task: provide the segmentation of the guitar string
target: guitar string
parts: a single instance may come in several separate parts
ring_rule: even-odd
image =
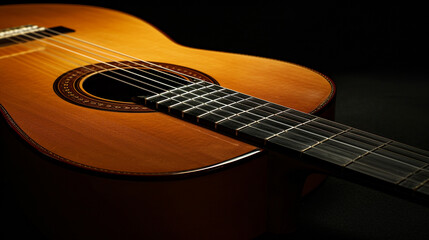
[[[113,52],[121,55],[124,56],[130,57],[135,59],[136,60],[142,61],[147,63],[151,63],[149,62],[147,62],[141,59],[135,58],[131,56],[124,54],[120,52],[115,51],[111,49],[108,49],[104,47],[87,41],[80,39],[74,37],[69,35],[63,34],[53,30],[49,29],[47,30],[50,31],[57,35],[62,35],[60,36],[64,37],[76,40],[76,41],[85,43],[89,45],[94,46],[101,49],[105,49],[105,50]],[[77,45],[83,46],[83,44],[79,44]],[[99,52],[101,51],[94,49],[95,50]],[[327,125],[331,127],[333,126],[329,125]],[[360,135],[354,134],[355,135],[359,136]],[[108,54],[111,56],[114,56],[112,55]],[[155,63],[154,65],[156,65]],[[293,114],[292,112],[291,114]],[[353,134],[352,132],[351,134]]]
[[[362,150],[367,152],[368,153],[372,152],[370,151],[365,150],[367,149],[362,149]],[[349,146],[355,147],[357,146],[351,145]],[[348,143],[342,143],[344,144],[349,145]],[[396,159],[392,159],[391,157],[392,160],[397,161]],[[424,170],[422,166],[421,169],[422,170]],[[315,134],[311,132],[310,132],[308,133]],[[333,126],[327,125],[328,126],[332,127]],[[337,140],[337,142],[340,142],[341,144],[341,142]],[[323,137],[325,136],[320,136]],[[416,170],[417,171],[420,169]],[[289,128],[288,130],[290,130]],[[374,153],[373,151],[372,153]],[[385,155],[384,157],[386,157]],[[389,156],[388,158],[390,158]],[[407,164],[406,162],[405,164]],[[412,164],[411,166],[413,166]]]
[[[59,36],[63,36],[61,37],[68,36],[64,34],[48,28],[42,28],[44,29],[40,31],[25,33],[20,35],[25,35],[30,38],[34,40],[40,40],[40,38],[43,38],[47,36],[52,37]],[[171,72],[175,72],[176,74],[185,75],[185,74],[175,71],[171,69],[160,66],[153,63],[141,60],[143,62],[146,64],[154,66]],[[175,78],[184,82],[188,82],[187,81],[173,74],[169,74],[163,71],[159,70],[155,68],[151,70],[153,70],[171,77]],[[75,47],[70,45],[63,41],[62,44],[84,51],[88,53],[105,59],[109,59],[93,52],[90,52],[84,49]],[[164,79],[168,81],[172,81],[170,79],[148,72],[146,72],[150,75],[153,75]],[[102,52],[93,48],[91,50],[111,56],[115,56],[114,55],[106,53],[107,52]],[[115,61],[114,62],[121,65],[124,65],[130,68],[134,68],[137,69],[133,66],[129,66],[121,62]],[[28,35],[30,34],[39,36],[39,38],[35,38]],[[53,33],[53,34],[42,33],[47,31],[49,31]],[[138,64],[139,66],[143,67],[147,67],[146,65]],[[187,77],[196,79],[197,78],[187,75]],[[73,43],[77,45],[83,46],[84,45],[77,43]],[[138,74],[131,72],[130,72],[129,73],[136,75]],[[51,39],[52,40],[59,43],[61,42]],[[164,83],[160,82],[158,82],[162,84]],[[130,62],[129,60],[126,61]],[[12,36],[15,37],[17,36]],[[80,41],[83,42],[85,41]]]
[[[64,54],[65,53],[60,53],[60,51],[56,51],[56,53],[51,53],[48,51],[46,51],[50,49],[48,48],[46,48],[44,52],[44,53],[52,56],[61,60],[66,61],[75,65],[82,68],[86,69],[90,71],[95,71],[87,66],[89,65],[82,65],[82,64],[72,60],[66,58],[62,56],[60,56],[60,54],[77,59],[83,61],[85,60],[83,60],[73,56]],[[139,88],[145,91],[151,91],[123,80],[106,74],[103,72],[97,72],[97,73],[112,79],[134,87]],[[99,66],[93,65],[102,70],[107,70]],[[18,38],[24,41],[26,41],[26,40],[16,36],[14,36],[14,38]],[[11,39],[13,41],[17,43],[23,43],[21,42],[15,41]],[[152,92],[155,94],[158,94],[154,92]],[[87,64],[88,62],[85,61]]]
[[[61,37],[70,39],[83,43],[82,45],[78,43],[78,45],[83,46],[85,46],[83,44],[85,44],[101,49],[105,50],[109,52],[114,53],[123,57],[125,57],[139,61],[144,63],[150,65],[154,66],[158,68],[162,68],[162,69],[175,72],[177,74],[183,75],[187,77],[196,79],[197,80],[203,81],[204,80],[182,73],[183,72],[178,72],[168,68],[166,68],[157,64],[141,59],[113,50],[94,43],[65,34],[59,32],[51,29],[46,29],[56,35]],[[179,79],[180,80],[184,80],[176,75],[172,75],[175,77]],[[110,56],[115,56],[111,54],[106,54],[106,52],[102,52],[103,53]],[[98,52],[102,51],[97,50],[94,48],[91,49],[94,50]],[[138,63],[141,66],[145,66]],[[50,35],[53,36],[55,35]]]
[[[100,60],[81,53],[79,53],[70,49],[68,49],[59,45],[50,43],[44,40],[43,40],[26,35],[28,34],[23,34],[30,38],[50,45],[62,49],[89,59],[97,61],[99,63],[103,63],[113,68],[117,68],[119,66],[112,65],[111,63],[107,63]],[[58,41],[53,39],[48,39],[54,42],[62,44],[76,49],[84,52],[89,53],[98,57],[107,59],[109,59],[98,54],[91,53],[84,49],[72,46],[71,45],[66,43],[62,43]],[[148,80],[153,81],[153,79],[144,76],[127,70],[128,69],[120,68],[122,70],[129,73]],[[115,72],[114,73],[116,74],[129,79],[135,81],[143,83],[143,82],[137,80],[137,79]],[[150,84],[145,82],[147,84],[152,87],[158,88],[162,91],[166,91],[166,89],[154,86]],[[162,82],[156,81],[158,83],[162,85],[164,85],[168,87],[173,87]],[[43,37],[43,35],[35,33],[31,33],[34,35],[38,35],[39,37]],[[88,64],[92,64],[92,63],[88,61],[84,61]],[[161,76],[157,76],[164,79],[167,79]],[[119,63],[121,62],[116,61],[113,62],[121,64]],[[103,68],[105,70],[109,70],[111,69]],[[130,68],[131,66],[126,65]],[[124,65],[126,64],[121,63]],[[100,66],[96,66],[99,67],[100,69]]]
[[[359,147],[352,145],[351,145],[347,143],[341,142],[337,140],[336,141],[338,142],[347,145],[357,148],[359,148]],[[324,136],[316,134],[312,132],[310,132],[306,131],[311,134],[320,136],[320,137],[324,138]],[[371,153],[371,151],[367,151],[366,149],[359,149],[369,153]],[[382,154],[382,157],[386,157],[391,159],[395,161],[398,161],[395,159],[393,159],[387,156],[383,156]],[[85,57],[95,60],[100,61],[100,60],[92,58],[88,56]],[[43,41],[43,40],[38,39],[34,39],[34,40]],[[327,125],[327,126],[332,127],[334,126]],[[67,44],[65,44],[69,46],[71,45]],[[377,154],[377,153],[372,152],[372,153]],[[407,163],[402,162],[402,163],[407,164]],[[410,165],[411,166],[415,167],[416,166]],[[80,54],[78,55],[82,55],[82,56],[84,55]],[[112,76],[108,76],[106,77],[110,77]],[[135,86],[135,87],[137,86],[133,85],[131,86]],[[304,129],[299,129],[302,130]],[[336,139],[331,139],[334,140]],[[423,170],[425,169],[420,169]],[[32,38],[31,36],[30,38]],[[57,47],[59,47],[58,45]],[[61,46],[60,48],[62,48]],[[70,51],[69,49],[68,51]],[[117,80],[116,78],[115,80]],[[167,89],[166,91],[168,91]],[[252,118],[251,120],[253,120]],[[290,130],[289,128],[288,130]]]
[[[150,62],[131,56],[105,47],[85,40],[74,37],[70,35],[61,33],[57,31],[50,29],[47,28],[46,30],[64,38],[67,38],[93,46],[119,55],[143,62],[147,64],[152,64],[152,65],[160,67],[160,66]],[[84,46],[83,44],[79,43],[74,43],[80,46]],[[327,126],[339,129],[331,125],[327,125]],[[98,52],[102,52],[100,51],[95,49],[95,48],[91,48]],[[108,54],[109,56],[113,56],[112,54]],[[104,52],[102,53],[106,54],[108,53]],[[359,136],[361,135],[355,134],[353,134]],[[308,113],[305,113],[301,112],[301,113],[306,114]],[[427,156],[422,155],[422,156],[427,157]],[[145,65],[141,65],[139,66],[143,66]],[[182,73],[176,72],[180,74]],[[201,79],[196,78],[199,80]],[[192,76],[187,76],[190,77]],[[297,111],[299,110],[294,110]],[[312,114],[307,114],[310,115]]]
[[[365,148],[364,151],[366,151]],[[394,160],[396,159],[391,159]]]
[[[72,43],[76,45],[76,46],[71,45],[64,41],[60,42],[52,38],[50,40],[79,50],[113,62],[120,65],[127,67],[121,70],[125,70],[127,68],[134,69],[145,72],[156,77],[161,78],[170,82],[174,81],[160,75],[156,75],[155,73],[151,73],[143,70],[143,69],[132,66],[120,61],[117,61],[111,58],[105,57],[99,54],[93,52],[98,52],[105,55],[112,57],[118,57],[113,55],[106,52],[103,52],[94,48],[90,48],[91,52],[82,48],[83,47],[87,47],[80,43]],[[178,76],[173,74],[169,74],[168,72],[158,70],[157,68],[161,68],[169,71],[177,73],[175,74],[186,75],[168,68],[162,67],[161,65],[142,60],[139,61],[144,62],[146,65],[141,64],[135,61],[133,65],[139,65],[137,66],[148,68],[147,64],[156,67],[150,69],[160,73],[176,79],[186,84],[189,82]],[[56,35],[48,35],[51,37],[58,36],[58,35],[62,37],[67,36],[53,30],[48,29],[46,30],[51,31]],[[127,72],[137,76],[142,77],[142,76],[138,74],[133,72],[127,71]],[[132,63],[128,59],[121,59],[126,61]],[[187,75],[187,77],[197,79],[197,78]],[[164,85],[166,85],[162,82],[157,82]],[[102,61],[98,59],[96,60],[102,62]],[[82,47],[76,47],[80,45]],[[173,82],[176,84],[179,82]],[[199,79],[197,80],[204,81]],[[150,80],[152,79],[146,78]],[[173,86],[168,86],[171,87]]]

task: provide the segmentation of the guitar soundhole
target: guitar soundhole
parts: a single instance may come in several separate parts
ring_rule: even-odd
[[[151,86],[146,84],[141,84],[140,81],[145,82],[146,78],[154,79],[154,83],[160,89],[166,88],[160,83],[168,81],[157,77],[157,72],[153,70],[146,70],[142,71],[139,69],[125,69],[123,70],[113,70],[104,72],[101,74],[95,74],[88,77],[81,83],[82,90],[87,92],[89,94],[105,99],[122,102],[132,102],[130,97],[150,94]],[[177,79],[172,78],[172,83],[168,82],[168,86],[172,85],[179,86],[175,84],[177,80],[185,80],[187,79],[177,75]],[[120,77],[121,81],[116,80]]]
[[[54,89],[57,94],[64,99],[72,103],[83,106],[103,110],[126,112],[152,112],[154,111],[131,101],[131,97],[135,96],[144,95],[153,91],[158,91],[164,89],[168,86],[178,87],[185,81],[189,81],[202,80],[217,84],[217,81],[205,74],[195,70],[177,65],[162,63],[154,63],[154,65],[138,61],[128,62],[118,62],[100,63],[81,67],[72,70],[64,74],[57,79],[54,85]]]

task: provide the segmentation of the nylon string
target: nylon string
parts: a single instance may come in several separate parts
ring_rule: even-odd
[[[111,58],[105,57],[99,54],[103,54],[112,57],[118,57],[113,54],[120,55],[119,59],[130,62],[126,57],[145,63],[146,65],[134,62],[133,64],[176,78],[180,81],[189,82],[175,75],[166,73],[155,68],[165,69],[166,71],[176,72],[172,70],[159,65],[130,56],[126,54],[115,51],[99,45],[48,29],[45,29],[55,34],[46,34],[42,35],[36,32],[30,33],[41,37],[41,39],[33,37],[28,34],[22,34],[29,38],[35,40],[30,42],[40,42],[72,53],[83,57],[92,60],[112,66],[117,70],[118,67],[96,58],[75,51],[59,45],[58,44],[61,44],[89,54],[121,65],[139,71],[167,80],[171,82],[173,81],[163,76],[148,72],[143,69],[128,65],[123,62],[119,62]],[[322,141],[329,140],[361,150],[367,153],[352,160],[349,164],[370,153],[404,164],[414,167],[416,166],[400,161],[389,156],[374,152],[377,148],[369,151],[354,145],[334,139],[332,139],[335,135],[328,138],[322,135],[303,129],[298,129],[304,132],[326,139]],[[164,92],[168,92],[176,87],[167,84],[130,71],[126,69],[118,68],[132,74],[171,88],[172,89],[166,89],[155,86],[116,72],[113,73],[137,82],[143,83],[159,89]],[[423,169],[429,164],[426,164],[404,178],[404,177],[377,168],[376,170],[383,171],[388,174],[400,177],[404,180],[410,180],[416,183],[421,183],[407,178],[411,176],[416,172],[421,171],[429,172],[429,170]],[[99,72],[109,78],[152,93],[155,94],[160,94],[115,77]],[[88,69],[87,67],[76,62],[65,58],[59,55],[59,51],[56,56],[56,57],[70,62],[75,65]],[[53,38],[61,37],[76,41],[73,46],[69,41],[60,41]],[[81,59],[75,56],[67,55],[79,60],[92,65],[90,61]],[[266,117],[251,113],[256,116],[262,117],[262,119],[254,122],[258,122],[277,114],[274,114]],[[176,73],[182,75],[201,81],[203,80],[178,72]],[[318,122],[320,124],[335,128],[342,131],[338,134],[342,134],[344,131],[333,126]],[[18,38],[25,42],[29,42],[26,39],[20,38],[17,35],[10,38]],[[112,70],[98,66],[97,67],[107,71]],[[374,168],[372,166],[359,162],[359,164],[366,165],[367,167]],[[174,82],[184,87],[185,84]],[[275,136],[290,130],[289,129],[275,135]],[[321,143],[319,142],[316,144],[308,148],[311,148]],[[45,39],[58,43],[57,44],[49,42]],[[254,120],[245,116],[241,116],[253,121]],[[44,35],[49,35],[49,38],[44,38]],[[17,41],[11,40],[17,43],[23,43],[18,41]],[[90,47],[84,46],[86,44],[92,46]],[[150,69],[148,65],[155,67]],[[99,49],[103,49],[105,51],[97,50]],[[90,51],[83,48],[85,48],[92,50]],[[200,102],[201,104],[205,104],[204,102]],[[298,126],[293,126],[292,129]],[[53,55],[53,53],[47,53]],[[254,108],[246,110],[248,111]],[[93,52],[98,52],[98,54]],[[361,135],[353,134],[359,136]]]

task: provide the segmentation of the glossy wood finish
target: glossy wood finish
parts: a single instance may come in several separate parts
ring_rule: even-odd
[[[56,37],[45,41],[36,41],[0,48],[0,109],[7,122],[2,121],[1,136],[6,139],[3,165],[6,171],[4,178],[14,195],[22,201],[21,209],[45,236],[56,239],[251,239],[267,231],[284,233],[292,230],[297,210],[295,204],[301,195],[306,173],[285,174],[295,169],[284,157],[273,156],[258,148],[161,113],[128,113],[98,110],[69,103],[55,94],[52,83],[62,74],[77,67],[98,61],[87,59],[83,61],[72,56],[63,43],[58,49],[56,40],[69,41],[64,37]],[[62,25],[77,31],[67,35],[89,41],[144,60],[182,65],[207,74],[226,87],[307,112],[322,111],[335,94],[332,84],[327,78],[309,69],[285,62],[250,56],[200,50],[178,45],[148,23],[126,14],[106,9],[73,5],[16,5],[0,7],[0,28],[29,24],[51,27]],[[310,179],[306,183],[305,194],[321,179]],[[159,178],[123,175],[168,176]],[[85,52],[74,48],[75,56]],[[204,171],[219,167],[218,171]],[[114,60],[125,60],[115,55]],[[205,174],[186,174],[191,172],[199,172]],[[169,176],[182,173],[181,177]],[[33,147],[23,143],[23,139]]]
[[[0,103],[3,107],[3,113],[16,130],[42,152],[50,156],[77,166],[98,171],[132,175],[171,174],[207,168],[258,149],[253,146],[190,124],[160,113],[123,113],[90,109],[71,104],[61,99],[54,93],[52,83],[62,74],[77,67],[66,58],[60,60],[51,54],[65,51],[44,43],[30,42],[22,45],[16,45],[0,48],[0,68],[1,74]],[[95,7],[58,5],[13,5],[0,7],[0,28],[29,24],[51,27],[60,25],[77,30],[71,36],[93,42],[144,60],[182,65],[205,73],[217,80],[222,86],[306,112],[312,112],[324,107],[333,98],[334,90],[332,83],[324,76],[307,68],[284,62],[257,57],[202,50],[185,47],[177,44],[146,22],[123,13]]]

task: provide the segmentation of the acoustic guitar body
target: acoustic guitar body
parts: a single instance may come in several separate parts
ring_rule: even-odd
[[[0,47],[0,103],[3,116],[1,135],[5,186],[16,195],[23,210],[46,237],[56,239],[245,239],[254,238],[268,231],[284,233],[293,229],[294,205],[299,195],[307,193],[324,178],[318,174],[305,179],[307,171],[300,166],[290,165],[287,156],[278,156],[249,144],[122,99],[112,99],[97,94],[89,84],[105,88],[104,83],[93,79],[102,72],[120,68],[123,62],[147,70],[149,61],[185,79],[190,75],[215,84],[305,112],[318,114],[329,118],[333,118],[334,86],[328,78],[310,69],[286,62],[257,57],[196,49],[179,45],[149,24],[131,15],[87,5],[0,5],[0,29],[32,24],[48,28],[60,26],[72,30],[61,36],[54,36],[22,42],[9,43]]]

